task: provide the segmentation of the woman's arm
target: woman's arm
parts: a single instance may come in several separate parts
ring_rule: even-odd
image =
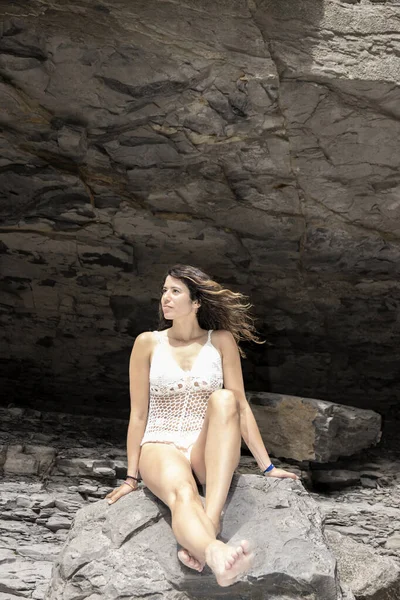
[[[147,421],[149,397],[149,381],[150,355],[153,344],[153,337],[151,332],[144,332],[136,338],[130,357],[129,372],[129,381],[131,405],[130,417],[127,435],[127,452],[128,474],[137,478],[140,453],[140,444],[143,437]]]
[[[137,479],[140,454],[140,445],[145,429],[147,420],[149,397],[149,382],[150,356],[153,345],[153,340],[151,332],[145,332],[136,337],[130,358],[129,371],[131,410],[127,436],[127,460],[128,464],[127,475]],[[113,504],[123,496],[138,488],[137,481],[127,478],[127,480],[117,488],[107,494],[108,504]]]
[[[240,412],[241,433],[244,440],[249,449],[256,460],[259,467],[263,471],[271,465],[271,461],[263,441],[256,421],[245,395],[242,371],[239,351],[235,340],[232,334],[228,331],[218,331],[218,338],[222,355],[223,367],[224,387],[229,390],[233,391],[239,404]],[[268,474],[272,476],[297,478],[296,475],[274,467]]]

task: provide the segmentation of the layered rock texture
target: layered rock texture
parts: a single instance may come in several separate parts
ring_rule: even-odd
[[[259,392],[250,392],[247,396],[261,432],[265,445],[274,456],[289,458],[299,461],[312,461],[324,463],[334,461],[339,457],[352,455],[379,442],[381,438],[381,416],[373,411],[354,408],[315,399],[294,397],[285,395]]]
[[[338,565],[341,581],[347,584],[353,592],[356,598],[362,598],[366,600],[395,600],[400,597],[400,569],[394,561],[386,557],[381,557],[374,551],[364,545],[342,535],[336,531],[325,531],[329,545],[338,559]]]
[[[125,439],[128,422],[118,419],[89,417],[56,413],[44,413],[18,407],[7,409],[0,408],[0,472],[9,475],[36,475],[41,476],[74,474],[112,478],[125,476],[125,462],[126,458]],[[373,412],[356,409],[309,399],[278,396],[271,394],[252,394],[252,405],[265,444],[273,456],[290,459],[300,462],[329,463],[341,456],[352,455],[376,443],[380,437],[380,416]],[[124,449],[116,454],[113,447],[117,438]],[[99,449],[94,456],[92,450],[95,446]]]
[[[241,475],[233,481],[222,524],[221,539],[234,541],[250,539],[255,551],[254,564],[244,581],[230,588],[219,588],[209,568],[199,574],[182,567],[176,556],[177,546],[170,526],[169,511],[164,505],[157,504],[153,495],[146,491],[130,494],[111,507],[104,501],[78,512],[67,541],[55,564],[51,584],[46,599],[51,600],[75,600],[92,595],[100,600],[117,600],[132,596],[136,598],[152,597],[176,600],[178,591],[182,593],[181,599],[208,599],[213,597],[246,600],[257,597],[267,597],[271,600],[288,600],[302,598],[332,600],[343,600],[337,576],[335,559],[327,547],[322,532],[322,522],[316,505],[299,483],[287,480],[275,481],[252,475]]]
[[[1,340],[2,368],[9,400],[40,403],[56,410],[65,403],[79,411],[127,411],[127,364],[134,335],[155,326],[159,291],[167,265],[187,261],[202,267],[222,283],[249,294],[268,344],[250,352],[244,369],[250,388],[322,398],[390,412],[399,383],[399,274],[400,2],[281,0],[192,1],[68,0],[61,2],[1,2],[0,75]]]
[[[125,424],[115,419],[99,419],[55,413],[42,413],[28,409],[13,408],[8,410],[0,409],[0,600],[17,600],[24,599],[43,600],[49,587],[52,568],[73,525],[76,512],[81,508],[89,507],[87,515],[99,514],[90,506],[99,501],[113,488],[120,484],[126,473]],[[298,518],[293,529],[289,520],[287,533],[294,532],[300,523],[307,522],[310,506],[315,516],[309,529],[317,533],[322,526],[330,550],[338,561],[340,579],[354,594],[357,600],[397,600],[400,582],[400,496],[399,447],[385,450],[380,446],[365,450],[357,457],[345,458],[335,464],[321,465],[305,462],[293,464],[274,458],[274,463],[297,473],[308,488],[322,515],[322,521],[314,505],[299,484],[294,490],[283,489],[279,481],[265,480],[267,487],[261,494],[272,513],[271,524],[275,524],[275,517],[284,514],[295,514],[299,507],[305,507],[305,514]],[[240,474],[261,475],[253,457],[242,456],[238,470]],[[341,483],[341,491],[330,491],[331,485],[326,484],[323,493],[313,488],[312,482],[316,480],[320,488],[322,474],[326,482]],[[281,492],[288,495],[288,507],[270,508]],[[185,581],[187,570],[179,571],[173,561],[173,581]],[[52,583],[66,587],[66,580],[58,568]],[[270,564],[264,563],[266,579],[271,583]],[[282,572],[276,583],[287,582],[287,573]],[[182,600],[184,593],[176,591],[176,600]],[[73,581],[84,587],[84,577]],[[274,538],[269,541],[278,549],[278,540]],[[162,508],[156,506],[157,514],[164,515]],[[294,561],[292,573],[299,575]],[[295,552],[281,556],[295,558]],[[350,592],[343,598],[353,599]],[[250,491],[257,496],[261,491]],[[52,462],[47,461],[50,454],[53,458]]]

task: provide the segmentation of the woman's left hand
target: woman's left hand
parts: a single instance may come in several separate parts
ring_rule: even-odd
[[[288,478],[298,480],[299,478],[295,473],[289,472],[279,468],[275,467],[272,470],[267,473],[264,473],[264,476],[267,477]]]

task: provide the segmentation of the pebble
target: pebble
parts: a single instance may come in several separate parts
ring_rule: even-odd
[[[66,515],[60,514],[56,514],[51,517],[44,523],[46,527],[52,531],[56,531],[60,529],[70,529],[72,521],[70,517]]]
[[[16,500],[16,505],[19,507],[21,507],[32,508],[35,504],[36,503],[29,498],[23,496],[19,496]]]

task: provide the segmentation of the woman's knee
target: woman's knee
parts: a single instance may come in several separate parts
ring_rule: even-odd
[[[169,495],[169,505],[172,510],[177,503],[184,504],[190,503],[196,500],[197,495],[198,497],[198,492],[194,481],[192,482],[183,480],[175,482],[173,487]]]
[[[208,405],[210,408],[211,412],[216,412],[222,415],[226,418],[230,418],[239,419],[239,406],[235,394],[231,390],[227,389],[220,389],[212,393],[209,398]]]

